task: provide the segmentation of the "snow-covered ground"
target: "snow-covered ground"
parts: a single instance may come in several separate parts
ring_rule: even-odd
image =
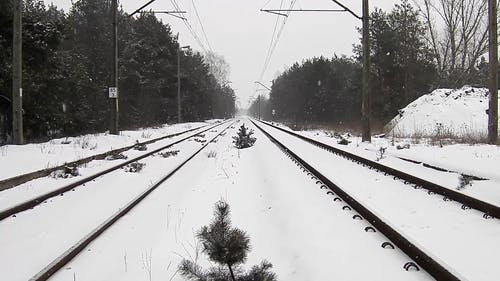
[[[500,171],[497,166],[500,161],[500,146],[481,144],[470,145],[466,144],[452,144],[441,147],[437,145],[429,145],[425,143],[415,143],[408,139],[404,139],[372,138],[372,143],[363,143],[360,137],[349,135],[342,135],[351,142],[347,145],[338,144],[339,140],[331,132],[323,130],[315,130],[311,131],[299,131],[302,135],[335,147],[397,169],[423,178],[449,188],[491,203],[500,207]],[[465,186],[461,186],[462,175],[476,176],[485,180],[473,180]],[[415,164],[401,159],[401,158],[413,160],[444,169],[450,172],[445,172],[426,167],[422,164]],[[386,151],[381,153],[381,148]]]
[[[79,136],[52,140],[44,143],[20,145],[10,145],[0,146],[0,180],[10,178],[18,175],[61,165],[67,162],[73,161],[111,150],[133,145],[136,141],[143,142],[169,134],[180,132],[219,121],[217,120],[211,120],[206,123],[202,122],[185,123],[169,125],[132,131],[121,131],[118,136],[105,133]]]
[[[301,157],[373,212],[382,217],[386,222],[428,253],[444,263],[450,270],[457,273],[461,280],[497,280],[500,275],[500,270],[496,268],[496,261],[500,259],[500,245],[498,238],[500,231],[500,220],[485,220],[480,212],[471,210],[467,211],[462,210],[460,203],[443,201],[440,195],[429,195],[425,190],[412,188],[401,181],[395,180],[391,177],[364,167],[344,158],[327,153],[323,150],[269,126],[264,126],[273,136],[291,148]],[[444,177],[443,181],[449,181],[446,174],[434,174],[436,180]],[[496,205],[500,205],[500,200],[496,200]]]
[[[399,250],[383,249],[380,245],[388,239],[378,233],[365,233],[366,221],[352,219],[356,212],[341,209],[345,205],[336,201],[305,174],[245,118],[244,123],[254,129],[257,142],[252,148],[236,150],[231,142],[241,122],[231,128],[108,230],[54,276],[50,280],[164,280],[181,281],[177,268],[182,258],[196,258],[200,248],[195,238],[196,231],[211,221],[214,203],[223,198],[231,205],[233,225],[250,233],[252,247],[247,266],[254,265],[265,259],[271,262],[280,280],[432,280],[424,271],[405,271],[402,265],[411,260]],[[464,280],[498,280],[500,270],[494,263],[500,259],[500,221],[496,219],[485,220],[478,211],[462,210],[457,202],[444,202],[440,196],[428,194],[346,160],[271,128],[273,135],[290,145],[332,180],[416,244],[435,257]],[[0,222],[0,269],[2,280],[27,280],[149,186],[201,147],[201,143],[191,140],[179,144],[167,150],[179,150],[179,155],[166,158],[158,156],[143,159],[145,166],[140,173],[129,173],[121,169],[49,200],[45,203]],[[474,181],[459,191],[500,206],[500,173],[495,169],[500,161],[500,149],[496,146],[454,144],[441,147],[410,143],[408,139],[395,139],[375,138],[372,144],[362,143],[357,137],[349,136],[350,145],[339,145],[332,133],[318,130],[300,133],[351,152],[428,179],[454,189],[458,188],[460,173],[484,177],[486,181]],[[41,178],[0,193],[0,210],[76,180],[80,177],[65,179]],[[87,176],[122,161],[98,160],[79,168],[82,176]],[[161,130],[141,140],[150,130],[125,133],[119,147],[165,134]],[[46,153],[28,146],[32,155],[23,159],[30,172],[39,165]],[[64,162],[82,152],[82,148],[67,144],[57,161]],[[442,172],[402,160],[397,157],[409,158],[451,170],[456,172]],[[110,147],[110,139],[119,137],[100,135],[93,138],[96,148]],[[23,156],[22,149],[10,146],[1,161]],[[205,132],[204,139],[209,140],[227,125]],[[200,124],[181,124],[167,133],[196,127]],[[149,145],[150,150],[181,138],[177,137]],[[142,152],[131,150],[123,153],[130,157],[139,156]],[[208,265],[207,257],[200,253],[198,262],[203,265]],[[45,145],[54,149],[62,145],[54,141]],[[90,156],[99,152],[87,149]],[[382,155],[379,147],[388,147]],[[18,174],[24,165],[16,165]],[[406,144],[410,144],[409,148],[396,149]]]
[[[122,168],[78,187],[62,196],[54,197],[30,210],[18,214],[14,217],[10,217],[0,222],[0,272],[2,272],[2,280],[27,280],[65,251],[143,191],[154,182],[173,169],[201,146],[201,142],[189,140],[167,149],[168,151],[179,150],[178,155],[165,158],[160,155],[143,159],[139,162],[146,164],[140,173],[127,172]],[[46,190],[48,183],[56,185],[58,181],[67,180],[46,179],[42,178],[25,184],[29,185],[0,192],[4,202],[16,202],[28,196]],[[116,161],[101,160],[91,162],[92,166],[82,169],[83,176],[101,169],[101,162],[109,163]],[[204,139],[209,140],[222,130],[226,124],[204,133]],[[130,151],[130,155],[140,153],[136,151]]]
[[[261,133],[256,130],[257,142],[254,147],[238,151],[231,145],[231,136],[235,135],[236,130],[232,129],[215,144],[210,145],[207,151],[216,151],[216,157],[210,158],[204,153],[193,160],[127,216],[121,220],[72,262],[54,276],[52,280],[137,280],[167,280],[178,281],[185,280],[177,273],[177,267],[182,258],[195,259],[199,245],[194,237],[197,230],[210,222],[214,203],[221,199],[227,200],[232,209],[232,221],[234,225],[248,232],[251,238],[252,249],[247,264],[254,265],[265,259],[271,262],[280,280],[431,280],[424,271],[405,271],[402,266],[410,259],[398,250],[383,249],[379,246],[387,239],[377,233],[364,232],[365,222],[351,219],[353,213],[344,211],[341,204],[334,204],[331,196],[322,190]],[[198,260],[201,265],[207,265],[206,256],[200,255]]]
[[[401,110],[400,115],[396,116],[386,127],[387,132],[384,137],[372,137],[372,143],[363,143],[359,137],[348,134],[341,135],[351,143],[344,145],[338,144],[340,135],[328,130],[313,130],[297,132],[306,136],[372,160],[379,161],[383,164],[424,178],[496,205],[500,205],[500,171],[497,166],[500,161],[500,146],[483,144],[477,142],[486,140],[487,130],[488,89],[476,88],[466,86],[460,89],[439,89],[416,100]],[[474,180],[463,186],[463,175],[472,176],[486,180]],[[423,167],[424,164],[444,169],[450,172],[444,172]],[[408,162],[401,159],[409,159],[423,164],[417,164]]]
[[[92,176],[104,170],[121,164],[122,163],[146,154],[149,151],[156,150],[190,136],[201,134],[206,135],[205,131],[211,127],[204,127],[194,131],[174,137],[161,140],[147,145],[147,151],[140,151],[132,149],[123,152],[122,154],[127,159],[105,160],[95,160],[78,167],[79,176],[65,178],[53,176],[44,177],[24,183],[13,188],[0,192],[0,211],[7,209],[39,196],[80,180],[84,177]],[[187,142],[192,144],[195,143],[194,139],[189,139]],[[177,149],[172,148],[165,151],[176,151]],[[218,131],[214,129],[207,133]],[[178,152],[182,155],[184,152]],[[144,160],[139,161],[144,163]]]

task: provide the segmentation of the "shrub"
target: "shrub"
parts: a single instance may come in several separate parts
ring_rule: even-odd
[[[106,156],[105,159],[106,160],[124,160],[128,159],[128,157],[122,153],[114,153],[116,154],[111,154]]]
[[[180,151],[181,150],[174,150],[170,151],[167,151],[159,154],[164,158],[167,158],[175,156],[177,156]]]
[[[142,151],[146,151],[147,150],[147,146],[144,144],[142,144],[137,141],[136,140],[136,144],[134,146],[134,150]]]
[[[75,177],[80,175],[77,167],[75,166],[65,166],[63,169],[57,170],[51,173],[50,176],[57,179],[58,178],[70,178]]]
[[[376,161],[379,161],[385,158],[386,149],[388,148],[384,147],[380,147],[378,151],[377,152],[377,156]]]
[[[210,151],[207,153],[207,157],[210,158],[216,158],[217,154],[217,152],[215,151]]]
[[[472,186],[473,181],[474,177],[462,174],[459,179],[459,184],[457,188],[457,190],[461,190],[464,189],[469,186]]]
[[[140,172],[144,167],[145,165],[145,163],[135,162],[129,164],[124,167],[123,168],[125,172],[136,173]]]
[[[233,142],[235,146],[239,149],[242,149],[247,148],[253,146],[256,140],[256,138],[252,137],[253,131],[254,130],[249,130],[242,124],[236,136],[233,137]]]
[[[341,138],[337,143],[341,145],[347,145],[351,142],[350,141],[342,137]]]
[[[189,260],[184,259],[179,266],[180,273],[189,280],[204,281],[212,280],[269,281],[276,281],[276,275],[270,271],[273,265],[265,260],[259,265],[246,272],[238,266],[245,262],[248,253],[250,249],[250,240],[246,232],[231,226],[229,205],[226,202],[220,201],[216,203],[213,221],[207,226],[205,226],[198,232],[197,237],[201,242],[204,253],[208,255],[209,259],[217,264],[217,266],[212,266],[208,271],[202,268],[194,262]]]

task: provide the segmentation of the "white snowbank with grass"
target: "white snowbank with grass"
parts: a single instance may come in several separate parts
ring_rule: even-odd
[[[390,135],[394,135],[398,137],[456,137],[474,140],[480,140],[486,138],[487,134],[488,115],[487,110],[489,106],[489,94],[488,89],[466,86],[460,89],[438,89],[429,94],[422,96],[401,110],[399,114],[386,126],[386,130]]]

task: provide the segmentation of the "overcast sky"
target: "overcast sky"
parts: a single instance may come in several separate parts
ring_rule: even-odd
[[[254,81],[259,80],[270,44],[277,16],[262,12],[260,8],[271,9],[276,9],[280,7],[281,0],[177,0],[181,9],[187,12],[186,17],[195,31],[202,40],[206,48],[208,48],[193,7],[193,1],[196,6],[211,47],[213,51],[224,57],[231,67],[230,79],[232,86],[236,91],[240,105],[246,107],[250,99],[256,95],[256,85]],[[344,13],[316,12],[312,13],[301,12],[291,14],[287,21],[270,63],[263,77],[262,82],[270,86],[272,80],[281,72],[295,62],[315,56],[322,56],[330,57],[336,54],[352,55],[352,45],[359,42],[359,35],[356,30],[356,26],[360,26],[361,22],[350,14]],[[190,45],[194,50],[203,51],[180,19],[166,15],[158,15],[162,20],[172,26],[174,32],[180,32],[180,41],[182,45]],[[295,9],[335,9],[339,7],[330,0],[298,0],[295,5]],[[370,11],[376,7],[389,11],[400,0],[370,0]],[[122,0],[121,4],[126,12],[130,13],[149,1],[147,0]],[[147,8],[147,10],[174,10],[170,0],[158,0]],[[361,0],[340,0],[357,13],[361,14]],[[67,11],[71,5],[72,0],[44,0],[47,4],[52,2]],[[283,0],[284,6],[289,6],[292,0]]]

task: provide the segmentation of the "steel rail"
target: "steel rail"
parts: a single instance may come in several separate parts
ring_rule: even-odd
[[[252,120],[251,121],[254,125],[286,154],[288,155],[332,191],[360,215],[364,218],[374,227],[384,235],[422,268],[437,280],[444,281],[456,281],[463,280],[457,273],[453,273],[447,268],[434,259],[397,231],[371,211],[360,203],[341,188],[326,177],[274,137]]]
[[[75,244],[54,260],[38,273],[28,280],[32,281],[43,281],[47,280],[55,273],[69,262],[83,250],[88,245],[97,238],[116,222],[136,206],[163,183],[171,177],[186,164],[236,122],[233,121],[230,125],[225,128],[209,141],[203,145],[200,149],[195,152],[187,159],[180,164],[170,172],[155,183],[145,191],[135,198],[113,215]],[[226,124],[228,121],[225,122],[218,125]]]
[[[0,181],[0,191],[6,190],[35,179],[47,176],[51,173],[55,171],[63,169],[68,166],[78,166],[89,162],[95,160],[104,159],[107,155],[117,154],[129,150],[133,148],[137,145],[146,145],[169,138],[171,138],[203,128],[210,125],[205,125],[180,132],[160,137],[154,139],[128,146],[112,150],[102,153],[94,155],[70,162],[65,163],[61,165],[55,167],[49,168],[27,173],[9,178]]]
[[[171,147],[176,144],[180,143],[197,135],[229,122],[227,121],[210,127],[206,129],[196,133],[183,138],[179,140],[134,158],[126,161],[84,178],[77,181],[56,189],[47,193],[41,195],[34,198],[18,204],[10,208],[0,211],[0,221],[5,219],[12,215],[25,211],[34,207],[40,204],[46,200],[61,194],[101,176],[108,174],[129,164],[150,156],[156,153]]]
[[[301,139],[312,144],[328,151],[365,166],[371,169],[374,169],[386,174],[402,180],[406,183],[414,184],[434,193],[442,195],[447,199],[453,200],[462,204],[462,207],[468,207],[483,212],[485,217],[491,216],[500,219],[500,207],[483,201],[478,199],[453,190],[402,171],[382,164],[334,147],[315,140],[299,134],[279,127],[264,121],[259,121],[264,124]]]

